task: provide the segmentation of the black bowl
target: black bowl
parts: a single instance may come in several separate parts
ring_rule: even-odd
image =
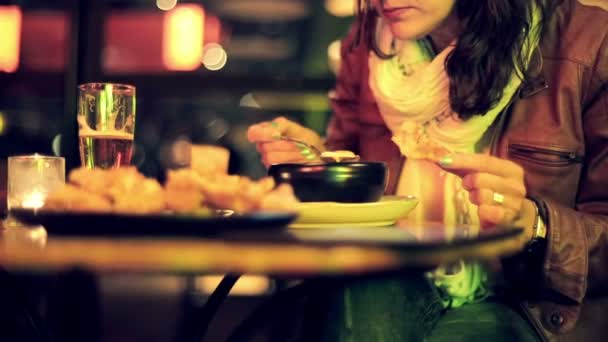
[[[296,197],[302,202],[337,202],[354,203],[375,202],[381,199],[386,187],[388,178],[388,170],[386,164],[378,162],[349,162],[345,163],[309,164],[278,164],[271,166],[268,173],[272,176],[277,184],[286,183],[293,187]]]

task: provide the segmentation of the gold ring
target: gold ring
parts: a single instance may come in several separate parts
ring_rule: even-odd
[[[504,203],[505,197],[504,195],[497,192],[494,192],[493,194],[493,198],[492,198],[494,203],[499,205],[503,205]]]

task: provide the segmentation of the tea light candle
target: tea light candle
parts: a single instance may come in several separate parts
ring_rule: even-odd
[[[44,156],[36,154],[27,156],[16,156],[8,158],[8,182],[7,201],[9,211],[16,208],[35,209],[43,208],[45,202],[46,196],[51,192],[65,184],[65,159],[60,157]]]
[[[34,192],[24,195],[24,198],[21,203],[21,207],[23,208],[34,209],[38,209],[44,206],[46,196],[47,195],[43,193],[38,191],[34,191]]]

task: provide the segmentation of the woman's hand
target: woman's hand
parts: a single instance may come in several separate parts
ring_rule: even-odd
[[[279,140],[280,137],[285,137],[301,141],[317,147],[320,151],[324,151],[323,143],[321,137],[312,130],[291,121],[283,117],[279,117],[269,122],[264,122],[253,125],[248,129],[248,138],[250,142],[256,143],[258,152],[261,154],[263,163],[267,167],[274,164],[285,163],[304,163],[314,161],[316,158],[310,149],[306,146],[283,140]]]
[[[462,177],[463,186],[469,193],[469,200],[478,206],[478,214],[482,227],[489,227],[499,225],[513,225],[520,226],[527,230],[523,233],[529,241],[532,237],[536,214],[535,204],[530,200],[526,198],[526,189],[524,181],[524,171],[522,167],[512,161],[483,154],[455,154],[442,158],[438,164],[445,170],[456,174]]]

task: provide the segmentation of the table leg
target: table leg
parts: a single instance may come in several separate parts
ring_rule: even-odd
[[[101,335],[99,293],[98,285],[96,276],[89,272],[82,270],[74,270],[58,275],[57,278],[54,292],[51,296],[49,306],[49,317],[52,322],[55,340],[65,342],[69,342],[73,341],[78,342],[85,341],[96,342],[101,340]]]
[[[40,299],[40,282],[46,283],[46,278],[41,276],[32,276],[11,274],[0,268],[0,341],[44,342],[48,342],[52,340],[49,332],[42,318],[38,314],[36,308]]]
[[[220,306],[228,296],[229,293],[240,277],[242,275],[225,275],[215,290],[208,298],[204,305],[200,308],[186,303],[185,315],[183,325],[178,333],[177,341],[192,342],[202,342],[211,323]]]
[[[328,280],[320,279],[316,279],[307,281],[284,290],[277,293],[268,300],[256,308],[233,332],[227,340],[227,342],[241,342],[250,340],[254,333],[261,328],[274,323],[277,317],[282,317],[293,308],[295,302],[301,299],[319,292],[325,285]]]

